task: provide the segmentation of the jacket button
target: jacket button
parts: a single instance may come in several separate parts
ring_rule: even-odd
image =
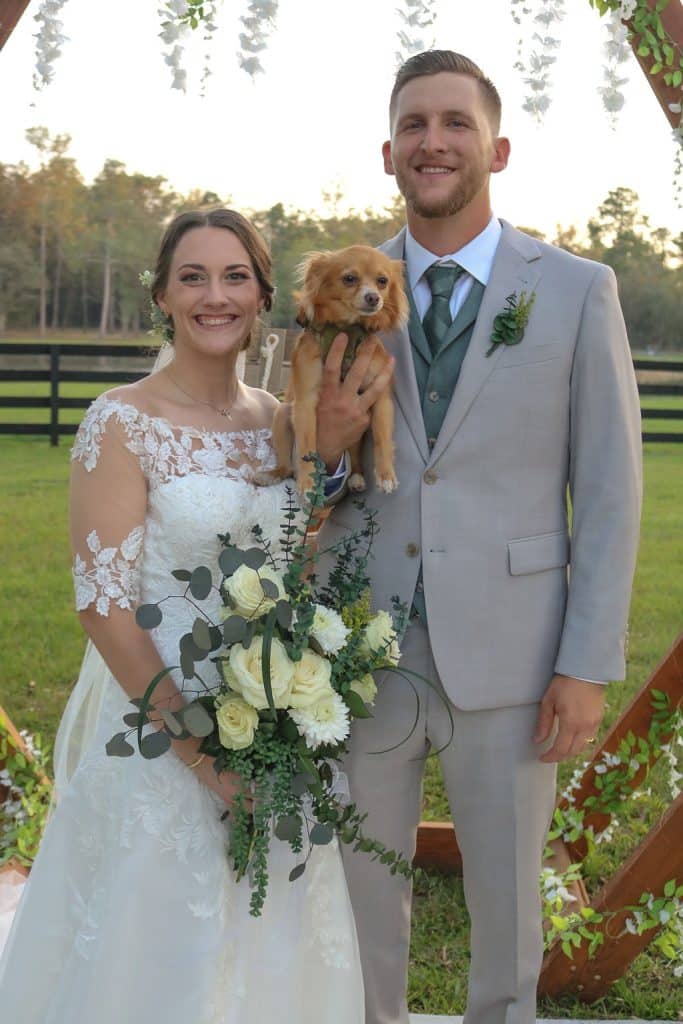
[[[410,557],[416,557],[419,553],[419,545],[411,542],[406,547],[406,554]]]
[[[433,390],[429,392],[428,397],[431,402],[435,402],[439,401],[440,397],[439,391]]]
[[[438,479],[438,476],[436,472],[432,470],[427,470],[424,474],[423,479],[426,484],[431,485],[436,483]]]

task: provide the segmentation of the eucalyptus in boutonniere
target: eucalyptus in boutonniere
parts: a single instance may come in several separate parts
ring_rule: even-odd
[[[491,355],[498,345],[514,346],[522,341],[536,296],[534,291],[527,299],[527,292],[522,292],[520,296],[515,292],[506,297],[506,309],[495,317],[491,339],[491,345],[486,354],[487,357]]]
[[[239,774],[243,786],[230,811],[226,838],[227,854],[238,880],[246,875],[251,886],[251,914],[260,916],[268,884],[268,852],[272,841],[285,841],[300,859],[289,876],[292,883],[303,874],[314,847],[330,843],[335,837],[382,861],[392,873],[414,874],[410,861],[363,833],[364,815],[349,801],[337,763],[345,753],[353,719],[370,717],[376,689],[372,676],[378,670],[395,671],[410,682],[408,670],[398,670],[398,639],[407,625],[407,606],[395,598],[392,611],[371,612],[367,566],[376,529],[376,514],[363,507],[364,526],[325,551],[335,560],[324,587],[312,571],[323,552],[315,550],[311,540],[317,510],[324,502],[324,466],[317,456],[309,456],[315,465],[313,489],[308,493],[308,512],[295,505],[294,491],[288,488],[281,538],[267,538],[258,524],[252,528],[253,546],[245,549],[233,544],[228,533],[219,537],[221,548],[216,565],[170,569],[172,576],[186,585],[184,593],[140,606],[135,615],[140,628],[154,630],[163,620],[165,601],[186,600],[196,616],[190,631],[178,638],[184,707],[174,711],[152,702],[156,686],[174,668],[164,668],[149,684],[143,697],[131,701],[135,709],[123,717],[128,730],[117,733],[106,745],[110,756],[127,757],[135,753],[128,736],[135,733],[141,755],[154,759],[169,750],[172,739],[199,737],[201,753],[214,759],[215,771]],[[203,666],[212,663],[218,668],[208,675]],[[211,615],[203,605],[210,599]]]

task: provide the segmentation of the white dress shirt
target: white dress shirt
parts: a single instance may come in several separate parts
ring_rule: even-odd
[[[456,281],[451,297],[451,316],[453,320],[467,298],[475,279],[485,286],[488,282],[502,230],[500,222],[493,216],[483,231],[459,250],[443,256],[437,256],[422,246],[406,228],[405,253],[407,276],[419,318],[422,320],[431,303],[431,291],[424,272],[435,263],[448,265],[456,263],[466,271]]]

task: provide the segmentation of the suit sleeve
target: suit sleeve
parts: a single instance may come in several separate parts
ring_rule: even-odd
[[[570,417],[569,486],[572,510],[571,555],[568,600],[555,672],[588,679],[617,680],[625,677],[625,651],[629,606],[637,552],[642,495],[642,453],[640,407],[632,359],[612,269],[600,265],[590,285],[583,310],[571,374]]]

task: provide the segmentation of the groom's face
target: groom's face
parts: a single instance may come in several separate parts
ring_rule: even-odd
[[[481,195],[487,196],[490,172],[502,170],[507,161],[507,140],[498,139],[480,85],[470,76],[452,72],[441,72],[409,80],[399,92],[391,127],[391,140],[383,145],[385,170],[396,177],[397,183],[409,209],[419,216],[431,219],[453,216]]]

